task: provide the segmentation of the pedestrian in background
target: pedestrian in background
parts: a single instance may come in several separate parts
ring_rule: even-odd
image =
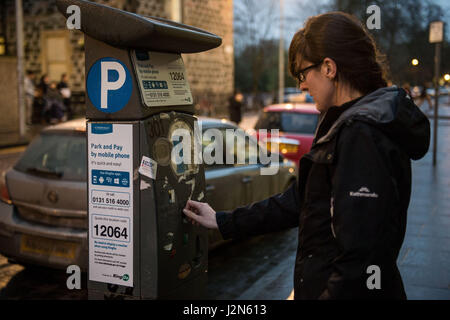
[[[39,85],[38,85],[41,90],[42,94],[45,96],[47,93],[48,87],[50,83],[50,80],[47,74],[43,74],[40,79]]]
[[[66,73],[61,74],[61,79],[57,86],[57,88],[62,96],[64,105],[66,110],[67,118],[68,120],[72,119],[73,116],[71,106],[71,92],[70,88],[68,84],[68,78]]]
[[[35,95],[33,103],[33,124],[45,124],[44,113],[46,103],[42,89],[40,86],[37,86],[35,90]]]
[[[405,234],[407,214],[411,190],[411,160],[421,159],[429,149],[430,125],[428,120],[403,89],[394,86],[388,87],[374,40],[361,22],[351,15],[341,12],[331,12],[309,18],[304,27],[294,35],[289,50],[289,67],[292,76],[296,78],[302,91],[308,91],[312,96],[320,113],[318,125],[310,152],[304,155],[300,161],[298,180],[283,193],[232,211],[216,212],[206,203],[188,200],[183,212],[193,223],[220,230],[224,239],[238,239],[298,227],[298,245],[294,275],[294,299],[406,299],[402,279],[396,263]],[[370,279],[373,270],[379,273]]]
[[[35,94],[35,74],[32,70],[27,70],[25,78],[25,82],[24,87],[25,92],[26,112],[26,123],[30,126],[33,122],[33,109]]]
[[[420,107],[422,107],[422,106],[425,101],[426,100],[428,104],[428,111],[432,112],[433,106],[430,96],[427,91],[428,87],[427,88],[427,84],[423,84],[422,87],[422,89],[420,95],[418,99],[417,105]]]
[[[412,97],[412,93],[410,84],[408,83],[404,83],[402,87],[410,97]]]
[[[229,114],[230,120],[236,123],[237,125],[241,121],[242,115],[241,116],[242,110],[242,104],[243,96],[239,91],[235,91],[235,92],[229,99]]]
[[[65,120],[65,108],[62,97],[60,93],[57,88],[57,82],[51,82],[47,89],[47,93],[44,95],[45,103],[45,108],[44,112],[46,121],[51,124],[55,124],[61,122]]]

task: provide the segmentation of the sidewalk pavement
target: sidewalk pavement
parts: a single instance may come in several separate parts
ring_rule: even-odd
[[[398,264],[405,286],[408,299],[450,299],[450,156],[450,120],[438,120],[437,167],[432,166],[433,152],[433,140],[431,140],[430,148],[425,157],[418,161],[412,161],[412,191],[409,209],[406,236],[398,260]],[[439,115],[450,116],[450,106],[439,108]],[[431,120],[431,134],[433,137],[433,120]]]

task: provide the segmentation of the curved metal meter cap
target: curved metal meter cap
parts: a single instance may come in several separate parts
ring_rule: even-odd
[[[66,11],[68,7],[74,5],[80,8],[81,31],[93,38],[113,46],[134,49],[165,52],[180,53],[193,53],[205,51],[218,47],[222,42],[221,38],[216,35],[198,28],[155,17],[147,17],[125,11],[107,6],[83,0],[56,0],[57,6],[62,14],[67,18],[72,15]]]

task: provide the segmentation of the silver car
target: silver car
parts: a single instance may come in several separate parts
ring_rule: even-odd
[[[23,264],[35,264],[57,268],[64,268],[74,263],[86,271],[88,266],[87,211],[86,123],[83,118],[47,128],[34,140],[14,166],[4,174],[1,182],[0,221],[0,253],[9,258]],[[279,170],[276,175],[260,175],[261,164],[205,165],[206,191],[205,200],[216,210],[226,210],[257,201],[283,191],[296,179],[296,168],[294,163],[280,157]],[[222,130],[238,128],[233,123],[219,119],[199,118],[202,129],[216,128]],[[223,241],[219,232],[210,230],[209,237],[210,249]]]

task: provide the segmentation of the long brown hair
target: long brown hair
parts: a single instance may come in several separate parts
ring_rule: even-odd
[[[306,21],[305,26],[294,35],[289,48],[289,69],[292,76],[297,79],[301,63],[300,59],[306,60],[315,64],[328,57],[334,60],[337,66],[337,81],[342,81],[364,94],[368,93],[379,88],[387,86],[385,78],[386,70],[383,56],[378,52],[375,41],[358,19],[344,12],[331,12],[311,17]]]

